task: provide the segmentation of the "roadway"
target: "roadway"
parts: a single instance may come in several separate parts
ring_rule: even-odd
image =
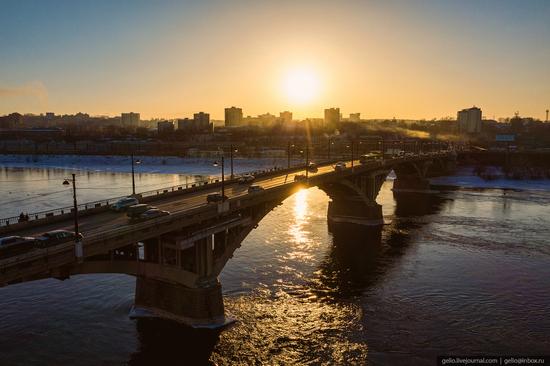
[[[182,193],[182,195],[165,197],[149,203],[150,205],[174,214],[202,206],[208,205],[206,198],[208,194],[221,191],[221,187],[208,187],[206,186],[202,189],[188,193]],[[124,212],[105,211],[100,213],[79,217],[78,221],[79,225],[79,231],[84,237],[110,230],[132,225]],[[258,185],[266,189],[277,187],[285,184],[294,183],[294,177],[299,174],[305,174],[305,169],[286,174],[256,178],[254,182],[245,184],[233,183],[229,183],[225,185],[225,195],[229,198],[241,197],[248,194],[248,188],[251,184]],[[13,235],[37,237],[48,231],[59,229],[74,231],[74,221],[72,217],[64,221],[47,224],[20,230],[4,236]],[[332,164],[326,164],[324,165],[319,165],[316,173],[309,172],[310,177],[335,171]],[[383,160],[387,164],[393,162],[399,162],[400,158]],[[430,155],[429,153],[415,156],[418,158],[424,158]],[[354,166],[361,166],[358,160],[354,160]],[[351,161],[346,161],[347,166],[349,169]]]
[[[79,227],[79,231],[84,237],[105,231],[131,225],[125,212],[107,211],[87,216],[79,217],[78,221]],[[213,193],[221,191],[221,187],[216,187],[212,188],[207,188],[179,196],[174,196],[163,198],[149,203],[149,205],[174,213],[184,211],[201,206],[208,205],[206,199],[207,195]],[[305,170],[301,170],[284,175],[261,178],[256,178],[253,182],[245,184],[231,183],[225,185],[225,195],[229,198],[244,196],[248,193],[248,187],[251,185],[258,185],[267,190],[271,188],[294,182],[294,176],[301,174],[305,174]],[[32,228],[19,230],[11,235],[28,236],[36,237],[48,231],[60,229],[74,231],[74,220],[71,218],[64,221],[47,224]],[[318,166],[318,171],[314,173],[309,172],[309,177],[334,171],[332,165]],[[359,164],[358,161],[353,164]]]

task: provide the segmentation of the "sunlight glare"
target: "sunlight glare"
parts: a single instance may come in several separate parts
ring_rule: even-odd
[[[318,76],[313,69],[304,67],[300,68],[296,68],[291,70],[286,74],[283,85],[284,91],[291,102],[301,104],[305,104],[310,102],[318,96],[320,84]]]

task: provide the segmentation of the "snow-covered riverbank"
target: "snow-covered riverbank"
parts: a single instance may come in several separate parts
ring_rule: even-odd
[[[504,174],[495,174],[495,179],[486,180],[474,174],[474,166],[471,167],[462,167],[456,170],[454,174],[450,176],[446,176],[430,178],[430,183],[433,185],[446,186],[454,186],[464,188],[476,188],[499,189],[534,190],[539,190],[550,191],[550,179],[518,180],[506,178]],[[495,168],[495,172],[498,173],[498,169]]]
[[[17,168],[35,168],[68,169],[123,173],[131,171],[131,157],[115,156],[63,155],[0,155],[0,167]],[[136,161],[139,160],[139,164],[135,166],[136,172],[155,174],[177,174],[200,175],[220,175],[220,167],[212,166],[216,159],[194,158],[143,156],[135,156]],[[286,159],[274,158],[262,158],[248,159],[235,157],[233,166],[235,173],[275,167],[284,167],[287,163]],[[225,162],[226,172],[230,172],[230,161],[227,157]],[[294,163],[300,163],[296,159]]]

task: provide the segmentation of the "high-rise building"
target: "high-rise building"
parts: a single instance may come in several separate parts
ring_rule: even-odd
[[[226,108],[225,109],[225,126],[228,127],[241,126],[243,121],[243,113],[241,108],[234,107]]]
[[[350,113],[349,118],[349,122],[360,122],[360,113]]]
[[[285,112],[280,112],[280,118],[285,125],[287,125],[291,123],[292,122],[292,118],[293,116],[292,112],[288,111],[283,111]]]
[[[338,127],[340,123],[340,109],[338,108],[330,108],[324,110],[324,121],[326,126],[333,127]]]
[[[122,113],[121,116],[121,125],[127,127],[137,127],[139,126],[140,118],[140,114],[138,113],[131,112],[127,113]]]
[[[474,107],[467,109],[460,110],[457,114],[457,118],[458,128],[460,133],[466,133],[473,134],[481,132],[482,118],[482,113],[481,109],[474,106]]]
[[[194,114],[194,118],[193,119],[195,128],[199,131],[205,131],[209,130],[210,126],[210,117],[208,113],[200,112]]]

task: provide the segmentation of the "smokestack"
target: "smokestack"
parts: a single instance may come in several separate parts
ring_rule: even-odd
[[[545,122],[548,123],[548,119],[549,111],[547,108],[546,113],[546,118]]]

